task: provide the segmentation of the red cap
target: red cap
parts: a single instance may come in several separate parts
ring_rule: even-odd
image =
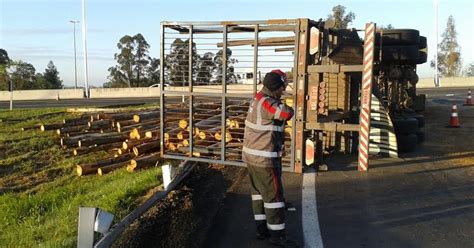
[[[285,73],[279,69],[275,69],[275,70],[270,71],[274,73],[275,73],[283,77],[285,77],[285,80],[287,76],[286,73]]]
[[[275,69],[270,72],[277,74],[281,77],[283,82],[286,84],[287,84],[287,74],[279,69]]]

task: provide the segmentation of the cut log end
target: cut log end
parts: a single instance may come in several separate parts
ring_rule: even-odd
[[[82,176],[82,167],[78,165],[76,167],[76,172],[78,176]]]
[[[139,151],[138,151],[137,147],[133,147],[133,152],[135,156],[138,156],[139,155]]]
[[[188,125],[188,121],[183,119],[182,119],[180,120],[179,121],[178,126],[183,129],[187,129],[186,128]]]
[[[136,123],[139,123],[140,121],[140,116],[139,115],[135,115],[134,114],[133,119]]]

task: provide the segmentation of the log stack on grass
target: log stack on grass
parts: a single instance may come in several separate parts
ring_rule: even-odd
[[[100,151],[105,151],[109,154],[109,158],[99,159],[93,162],[76,165],[76,172],[78,176],[93,174],[103,175],[121,169],[133,172],[137,170],[154,166],[160,158],[160,143],[164,146],[165,153],[183,156],[190,156],[189,149],[192,136],[193,146],[193,156],[202,158],[219,159],[222,154],[222,143],[224,139],[226,159],[241,160],[241,154],[246,117],[249,104],[249,100],[230,100],[226,104],[226,117],[222,119],[221,100],[196,102],[193,104],[192,131],[190,126],[189,107],[185,103],[167,104],[164,110],[164,124],[160,123],[160,111],[156,109],[139,110],[131,110],[126,112],[102,113],[89,113],[73,118],[64,120],[60,123],[41,124],[23,128],[27,130],[34,129],[46,131],[54,130],[58,136],[58,143],[65,149],[71,152],[72,156],[83,156]],[[285,131],[288,140],[292,130],[289,125]],[[163,124],[163,142],[161,142],[160,128]],[[225,126],[223,131],[221,124],[224,119]]]

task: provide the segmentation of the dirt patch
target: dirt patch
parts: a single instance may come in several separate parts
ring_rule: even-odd
[[[225,196],[227,189],[232,186],[233,180],[238,173],[244,169],[233,167],[213,167],[206,164],[200,164],[193,170],[179,188],[171,192],[168,197],[160,202],[132,224],[124,233],[121,238],[113,247],[201,247],[213,222],[213,220]]]

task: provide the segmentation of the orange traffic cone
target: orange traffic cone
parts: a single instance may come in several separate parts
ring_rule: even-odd
[[[453,128],[459,128],[460,126],[459,119],[457,111],[457,106],[454,102],[452,106],[452,111],[449,125],[446,127]]]
[[[464,106],[474,106],[472,99],[471,92],[470,88],[468,91],[468,95],[465,103]]]

